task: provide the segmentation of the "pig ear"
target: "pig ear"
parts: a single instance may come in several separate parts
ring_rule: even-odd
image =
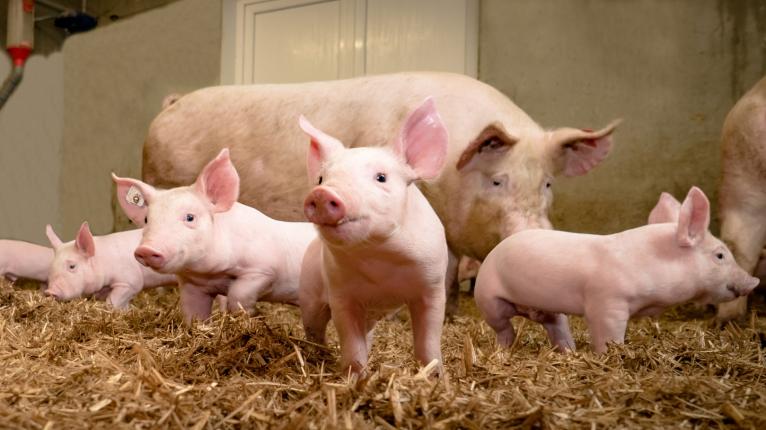
[[[398,154],[403,156],[408,164],[414,171],[419,179],[428,179],[436,177],[443,167],[446,157],[448,141],[448,133],[437,111],[432,97],[428,97],[418,108],[409,115],[401,131],[395,149]]]
[[[698,187],[692,187],[686,197],[680,208],[678,219],[677,234],[677,241],[680,247],[692,247],[697,245],[703,241],[709,226],[710,216],[710,204],[704,193]]]
[[[77,250],[84,254],[88,257],[93,257],[95,254],[95,244],[93,236],[90,230],[87,222],[83,222],[79,230],[75,240],[75,246]]]
[[[668,193],[664,192],[660,195],[659,201],[649,214],[648,220],[648,224],[667,223],[677,222],[681,205],[673,196]]]
[[[474,160],[494,158],[508,151],[519,139],[508,134],[500,122],[487,125],[478,136],[472,141],[468,145],[461,155],[457,163],[457,169],[461,170]]]
[[[117,199],[121,207],[127,216],[138,226],[144,226],[148,208],[148,204],[156,193],[156,190],[151,186],[141,181],[130,178],[121,178],[112,173],[112,178],[116,185],[116,189]]]
[[[330,154],[335,151],[344,148],[343,144],[338,140],[315,127],[302,115],[299,118],[299,126],[310,138],[310,145],[307,157],[307,170],[310,182],[313,184],[317,181],[322,164],[326,161]]]
[[[49,224],[47,225],[46,226],[46,235],[50,243],[54,250],[55,250],[61,246],[63,242],[61,240],[56,234],[50,224]]]
[[[216,212],[224,212],[229,210],[237,201],[239,194],[239,176],[230,158],[229,148],[223,148],[215,159],[211,160],[204,168],[198,177],[194,186],[197,191],[208,198],[213,205]]]
[[[577,176],[584,175],[606,158],[612,147],[611,135],[622,120],[615,120],[606,127],[598,131],[564,128],[553,131],[553,142],[559,152],[559,171],[566,176]]]

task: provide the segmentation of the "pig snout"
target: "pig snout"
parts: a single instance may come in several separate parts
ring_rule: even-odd
[[[141,245],[135,250],[134,255],[137,261],[143,265],[156,270],[161,269],[166,263],[166,259],[162,252],[148,245]]]
[[[733,293],[738,297],[746,296],[752,292],[760,283],[760,279],[758,278],[747,275],[745,275],[738,281],[727,284],[727,289]]]
[[[336,193],[329,189],[324,187],[317,187],[308,195],[304,202],[304,212],[308,220],[315,224],[333,226],[337,225],[343,220],[346,215],[346,208],[342,200]]]
[[[47,289],[44,290],[44,295],[52,297],[57,300],[62,300],[63,295],[61,291],[57,286],[53,285],[49,285]]]

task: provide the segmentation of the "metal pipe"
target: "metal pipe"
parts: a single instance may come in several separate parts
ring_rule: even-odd
[[[3,85],[0,89],[0,109],[2,109],[5,104],[21,81],[23,77],[24,65],[15,65],[11,73],[6,80]]]

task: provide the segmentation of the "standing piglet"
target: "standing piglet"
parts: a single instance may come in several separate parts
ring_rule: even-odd
[[[14,281],[20,278],[33,280],[41,282],[46,282],[48,278],[48,272],[54,253],[51,248],[22,241],[12,240],[0,240],[0,275],[12,281]]]
[[[730,247],[737,262],[747,271],[751,273],[756,272],[766,241],[766,77],[764,77],[738,101],[728,114],[723,125],[721,149],[722,178],[719,190],[719,214],[721,221],[721,238]],[[719,305],[718,318],[722,320],[736,319],[745,315],[747,308],[747,297],[741,297],[733,301]]]
[[[138,225],[144,225],[143,236],[134,253],[137,261],[162,273],[175,273],[179,279],[182,311],[186,320],[206,319],[210,316],[212,303],[217,294],[226,296],[229,310],[251,310],[257,300],[297,304],[300,267],[307,246],[317,235],[310,223],[282,222],[270,218],[255,209],[237,202],[239,191],[239,177],[230,159],[228,149],[223,149],[202,171],[193,185],[164,190],[157,189],[138,180],[114,177],[117,187],[118,200],[128,216]]]
[[[708,232],[709,201],[701,190],[693,187],[676,213],[670,195],[664,195],[650,217],[651,224],[612,235],[604,236],[545,230],[531,230],[518,233],[504,240],[491,252],[480,268],[475,293],[477,305],[488,324],[496,331],[499,344],[510,345],[516,337],[509,318],[518,315],[543,323],[553,345],[561,350],[575,349],[565,314],[584,315],[591,335],[591,343],[596,353],[606,352],[608,342],[623,343],[628,320],[634,316],[656,315],[669,306],[689,301],[704,303],[719,303],[749,294],[759,282],[739,267],[725,244]]]
[[[132,230],[94,237],[89,229],[88,223],[84,222],[81,226],[75,240],[64,244],[55,233],[49,224],[46,228],[46,233],[55,251],[55,255],[49,269],[49,286],[44,293],[58,300],[70,300],[87,295],[93,295],[100,299],[104,299],[118,310],[127,308],[131,299],[143,289],[175,284],[176,280],[174,276],[161,274],[142,266],[136,262],[132,255],[141,238],[141,230]]]
[[[309,180],[316,185],[305,199],[303,212],[316,225],[321,239],[314,242],[307,252],[301,282],[300,300],[304,327],[309,338],[324,344],[327,323],[332,315],[341,343],[341,367],[361,374],[367,362],[372,342],[372,330],[379,319],[404,305],[408,306],[412,320],[416,358],[425,365],[435,359],[441,364],[440,342],[445,306],[445,277],[448,254],[444,230],[435,212],[413,181],[436,177],[443,165],[446,153],[447,133],[430,98],[408,116],[394,148],[345,148],[341,142],[313,127],[303,116],[299,125],[311,138],[308,156]]]

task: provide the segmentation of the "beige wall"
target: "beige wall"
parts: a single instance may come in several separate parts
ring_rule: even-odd
[[[601,127],[616,116],[626,119],[615,135],[616,145],[607,162],[586,177],[558,180],[552,220],[557,229],[593,232],[613,232],[643,223],[661,191],[668,191],[681,199],[692,183],[701,187],[715,201],[719,169],[718,140],[723,118],[740,95],[766,73],[766,2],[759,0],[641,0],[621,1],[601,0],[481,0],[480,78],[504,92],[543,126]]]
[[[140,177],[140,159],[143,140],[151,120],[159,111],[162,100],[168,93],[183,92],[218,83],[220,63],[221,6],[218,0],[183,0],[133,17],[98,30],[69,38],[64,46],[64,97],[65,101],[61,175],[59,181],[60,214],[65,237],[71,237],[82,220],[89,220],[94,231],[101,234],[111,231],[113,227],[111,170],[122,176]]]
[[[14,93],[0,112],[0,203],[0,238],[11,238],[47,244],[43,228],[48,222],[58,229],[58,183],[62,134],[63,102],[63,66],[61,54],[57,53],[47,57],[33,56],[28,62],[23,80]],[[6,58],[0,58],[0,79],[5,79],[11,69],[11,61]]]

